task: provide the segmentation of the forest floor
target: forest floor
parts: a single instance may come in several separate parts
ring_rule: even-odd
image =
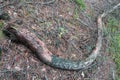
[[[19,27],[26,28],[32,32],[33,32],[45,43],[50,51],[56,55],[62,58],[73,60],[83,60],[88,57],[95,46],[97,38],[97,18],[100,14],[109,9],[119,2],[120,2],[119,0],[84,0],[85,2],[85,7],[84,9],[80,6],[76,4],[73,0],[50,0],[54,2],[47,3],[43,1],[51,1],[49,0],[36,0],[35,2],[31,0],[18,2],[19,0],[14,1],[14,0],[10,2],[8,1],[1,1],[2,5],[10,4],[6,6],[5,5],[4,10],[9,13],[10,19],[3,22],[5,23],[10,22],[15,22],[13,23],[19,26]],[[10,41],[7,37],[1,37],[0,35],[0,46],[2,47],[2,51],[0,63],[0,80],[114,80],[116,74],[115,67],[116,67],[114,63],[111,58],[110,54],[106,51],[106,41],[107,40],[103,39],[103,46],[98,57],[91,66],[87,69],[76,71],[68,71],[54,68],[44,64],[34,56],[30,50],[23,45],[14,43]]]

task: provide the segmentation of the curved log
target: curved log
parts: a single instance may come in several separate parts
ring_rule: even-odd
[[[93,63],[93,62],[96,58],[97,56],[100,52],[102,45],[103,27],[102,29],[102,18],[106,16],[106,15],[114,10],[119,6],[120,6],[120,3],[114,7],[110,10],[106,12],[99,16],[97,20],[98,28],[98,36],[96,44],[96,46],[92,52],[90,56],[83,61],[72,61],[60,58],[52,54],[47,48],[43,41],[42,41],[33,33],[32,33],[26,29],[19,28],[15,29],[17,28],[14,28],[8,24],[4,29],[5,30],[3,30],[6,35],[7,33],[7,37],[8,35],[12,40],[21,42],[22,44],[26,46],[37,55],[38,58],[48,65],[53,67],[62,69],[71,70],[79,70],[85,68],[86,68]]]

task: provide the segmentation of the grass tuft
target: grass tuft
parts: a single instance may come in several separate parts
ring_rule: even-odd
[[[85,3],[84,0],[75,0],[76,4],[81,7],[79,8],[82,10],[84,10],[86,6],[85,7]]]
[[[107,22],[105,26],[106,26],[104,30],[105,36],[106,34],[109,42],[109,46],[108,50],[112,57],[117,67],[117,74],[120,75],[120,28],[118,27],[119,23],[117,19],[113,17],[108,17]],[[120,78],[116,79],[119,80],[120,80]]]

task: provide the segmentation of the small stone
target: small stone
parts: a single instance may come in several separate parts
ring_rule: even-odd
[[[18,71],[22,70],[19,66],[15,66],[15,69]]]
[[[85,76],[84,71],[83,73],[82,71],[81,75],[84,79]]]

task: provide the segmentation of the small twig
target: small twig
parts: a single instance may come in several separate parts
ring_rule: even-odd
[[[116,6],[102,14],[101,17],[105,17],[107,15],[112,12],[120,6],[120,3],[116,5]]]
[[[88,27],[88,24],[83,21],[79,18],[77,18],[78,21],[84,25]]]
[[[82,51],[81,51],[76,47],[74,43],[71,43],[74,48],[79,52],[77,53],[82,53]]]
[[[48,80],[48,78],[45,74],[44,80]]]
[[[81,51],[77,48],[73,42],[71,42],[71,45],[79,52],[77,53],[82,53],[82,51]],[[66,38],[62,37],[68,44],[70,41],[65,39]],[[69,47],[70,47],[70,46],[69,45]]]
[[[56,0],[50,0],[52,1],[44,2],[25,2],[28,4],[35,4],[46,5],[54,3]]]

